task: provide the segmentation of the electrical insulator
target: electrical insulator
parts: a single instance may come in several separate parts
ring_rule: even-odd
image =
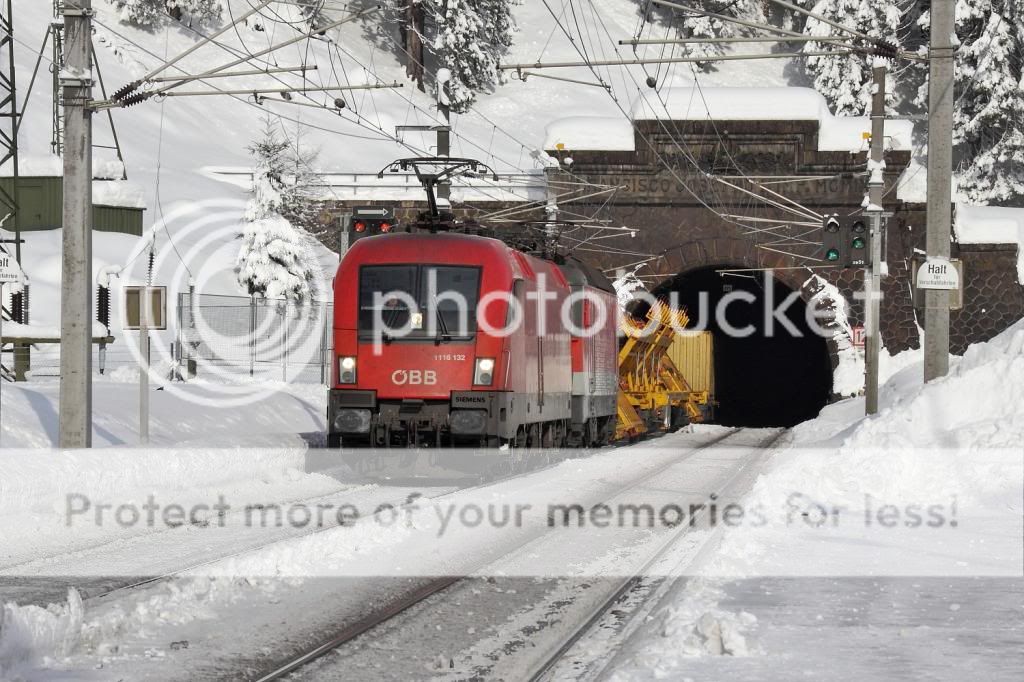
[[[110,315],[110,291],[109,287],[99,285],[97,299],[97,321],[109,329]]]
[[[24,304],[22,291],[11,295],[11,319],[16,322],[24,324],[23,318],[24,312]]]
[[[135,80],[123,86],[112,94],[112,99],[116,101],[122,101],[130,94],[136,90],[141,84],[141,80]]]
[[[891,59],[896,59],[899,54],[899,49],[896,44],[879,39],[873,40],[874,51],[876,55]]]
[[[149,98],[153,94],[149,92],[139,93],[125,97],[122,101],[123,105],[126,108],[142,102]]]

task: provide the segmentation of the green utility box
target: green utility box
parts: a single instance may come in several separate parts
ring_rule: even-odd
[[[20,176],[18,191],[19,212],[18,221],[21,231],[29,231],[59,229],[62,225],[62,178],[58,176]],[[101,205],[93,205],[93,226],[95,231],[120,233],[141,236],[143,232],[143,208]],[[0,177],[0,185],[9,195],[13,193],[13,177]]]

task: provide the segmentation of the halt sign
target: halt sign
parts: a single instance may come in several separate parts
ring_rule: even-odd
[[[960,290],[960,270],[949,260],[941,258],[928,258],[918,267],[916,281],[917,288],[921,289],[944,290]]]
[[[925,306],[925,291],[930,290],[944,290],[950,292],[948,296],[950,310],[958,310],[962,308],[964,279],[963,272],[963,262],[957,259],[931,258],[927,259],[919,257],[913,259],[911,271],[915,306]]]

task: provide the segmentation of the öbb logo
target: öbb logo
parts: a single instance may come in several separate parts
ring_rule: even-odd
[[[408,370],[400,369],[394,371],[391,376],[392,382],[396,385],[434,385],[437,383],[436,370]]]

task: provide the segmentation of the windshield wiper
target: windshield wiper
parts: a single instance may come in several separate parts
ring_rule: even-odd
[[[437,320],[440,326],[440,334],[435,339],[435,345],[439,345],[443,341],[450,341],[452,337],[447,328],[447,325],[443,315],[440,311],[436,295],[432,297],[432,302]]]

